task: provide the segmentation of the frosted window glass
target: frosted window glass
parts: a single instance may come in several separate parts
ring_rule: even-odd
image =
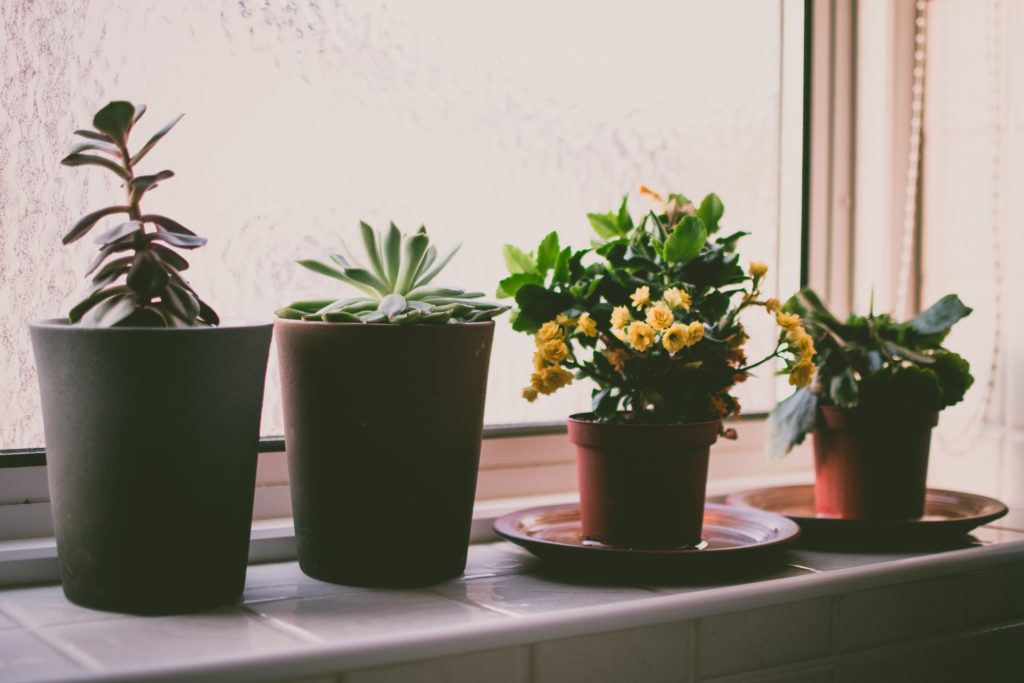
[[[172,169],[179,175],[147,196],[145,207],[175,217],[211,240],[192,257],[191,282],[226,317],[267,319],[273,309],[295,298],[337,294],[333,283],[294,266],[293,260],[334,251],[341,235],[352,237],[359,219],[411,229],[424,222],[441,246],[461,239],[466,246],[439,282],[493,291],[504,272],[501,244],[533,246],[553,227],[580,246],[590,238],[585,212],[610,210],[638,182],[699,197],[714,189],[726,202],[725,226],[752,230],[744,255],[776,263],[779,205],[780,3],[762,0],[635,2],[274,1],[6,0],[0,6],[0,401],[0,449],[42,444],[42,430],[27,325],[33,319],[64,314],[84,288],[83,273],[94,251],[88,241],[61,249],[59,239],[76,216],[120,196],[111,178],[96,169],[66,169],[57,164],[75,130],[109,99],[129,99],[149,105],[139,131],[143,137],[180,111],[187,117],[147,158],[143,170]],[[513,333],[499,318],[486,415],[488,424],[556,420],[588,406],[590,386],[581,385],[530,405],[518,396],[530,373],[530,339]],[[262,433],[282,433],[276,363],[272,359]],[[768,379],[742,386],[747,411],[769,408],[774,384]],[[758,318],[754,334],[772,328]]]

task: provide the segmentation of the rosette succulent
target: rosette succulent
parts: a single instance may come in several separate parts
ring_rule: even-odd
[[[423,226],[415,234],[404,234],[392,223],[384,235],[361,221],[360,230],[368,262],[365,266],[357,262],[345,247],[346,255],[330,253],[331,264],[311,258],[297,262],[309,270],[346,283],[362,291],[362,296],[294,302],[275,312],[280,318],[333,322],[399,324],[434,324],[480,322],[489,320],[507,310],[507,306],[481,300],[483,293],[456,288],[430,285],[458,252],[459,243],[440,259]]]
[[[108,216],[122,216],[125,220],[102,233],[96,240],[100,249],[86,275],[91,276],[91,285],[85,298],[68,313],[69,322],[98,327],[123,326],[173,327],[219,324],[218,316],[180,275],[190,265],[176,249],[190,250],[204,245],[207,241],[171,218],[142,211],[141,201],[147,192],[175,175],[170,169],[147,175],[136,175],[136,166],[184,115],[179,115],[154,133],[146,143],[132,155],[129,150],[129,135],[146,110],[145,105],[114,100],[97,112],[92,120],[94,129],[74,131],[81,140],[73,144],[68,155],[60,162],[67,166],[99,166],[116,175],[125,189],[124,203],[96,210],[80,218],[63,238],[64,245],[82,238]]]

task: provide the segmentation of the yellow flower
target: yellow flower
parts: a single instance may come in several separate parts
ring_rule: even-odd
[[[522,397],[526,400],[531,403],[535,401],[538,395],[537,390],[532,387],[527,387],[522,390]]]
[[[584,312],[579,318],[577,322],[578,329],[584,334],[590,337],[597,337],[597,325],[595,320],[590,317],[589,313]]]
[[[639,310],[650,302],[650,292],[648,286],[643,286],[636,289],[634,293],[630,297],[633,302],[633,306]]]
[[[555,321],[550,321],[543,324],[536,334],[538,348],[541,343],[556,339],[563,339],[563,332],[561,326]]]
[[[561,325],[572,325],[576,321],[563,313],[561,313],[556,316],[555,322]]]
[[[560,388],[571,383],[573,376],[571,372],[559,366],[553,366],[534,373],[531,377],[531,388],[542,394],[548,395],[553,393]]]
[[[534,369],[538,371],[542,370],[546,365],[543,356],[539,353],[534,353],[533,357]]]
[[[616,349],[611,351],[605,351],[604,354],[607,359],[614,369],[621,374],[623,367],[623,363],[627,356],[627,352],[623,349]]]
[[[688,328],[685,324],[675,323],[667,330],[662,335],[662,345],[670,354],[674,354],[689,345],[690,339]]]
[[[709,406],[711,410],[716,416],[721,417],[725,416],[729,411],[727,404],[721,396],[717,395],[712,395],[709,400]]]
[[[673,309],[681,308],[688,311],[692,304],[692,297],[686,292],[677,288],[670,288],[664,292],[663,299],[668,306]]]
[[[613,309],[611,316],[611,322],[614,329],[619,330],[625,327],[632,319],[630,312],[627,306],[618,306]]]
[[[568,348],[564,342],[560,340],[550,340],[539,347],[539,352],[543,359],[548,362],[558,364],[568,356]]]
[[[768,271],[768,265],[761,261],[751,261],[749,265],[748,271],[751,276],[755,278],[760,278],[765,276]]]
[[[627,331],[627,339],[629,344],[636,350],[642,352],[655,343],[655,331],[647,324],[643,322],[633,322]]]
[[[705,329],[703,323],[695,321],[688,326],[689,343],[692,345],[696,344],[703,339]]]
[[[804,358],[790,368],[788,381],[790,385],[797,387],[804,387],[810,384],[816,371],[816,367],[810,359]]]
[[[789,313],[781,312],[776,315],[777,324],[784,329],[789,330],[801,326],[801,319],[799,315],[794,313]]]
[[[658,193],[654,191],[644,184],[640,184],[638,187],[639,194],[646,196],[651,199],[659,203],[663,203],[663,199]]]
[[[770,298],[765,301],[765,309],[771,313],[777,313],[780,311],[781,305],[780,301],[776,298]]]
[[[812,359],[815,353],[815,349],[812,337],[806,331],[803,327],[796,327],[789,331],[788,336],[790,346],[797,352],[801,359]]]
[[[665,302],[660,302],[650,307],[646,310],[646,319],[648,324],[655,330],[663,330],[670,326],[674,321],[674,316],[671,310]]]

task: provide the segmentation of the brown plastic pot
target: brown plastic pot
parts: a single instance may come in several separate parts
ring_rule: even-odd
[[[393,325],[277,320],[275,329],[280,365],[292,500],[300,568],[311,577],[336,583],[371,586],[427,586],[459,575],[465,569],[481,442],[485,394],[494,322],[438,325]]]
[[[98,609],[141,614],[169,614],[203,610],[237,601],[243,590],[247,565],[264,384],[272,330],[271,324],[183,328],[94,328],[68,324],[63,320],[45,320],[30,325],[41,393],[49,489],[64,593],[73,603]]]
[[[569,440],[576,445],[582,532],[587,539],[618,547],[652,549],[692,546],[700,544],[710,446],[718,439],[721,421],[690,423],[636,425],[594,422],[590,414],[577,414],[568,419]]]
[[[891,521],[914,519],[923,516],[931,432],[938,422],[938,411],[886,413],[861,409],[822,407],[813,434],[815,461],[815,510],[818,515],[849,519]]]

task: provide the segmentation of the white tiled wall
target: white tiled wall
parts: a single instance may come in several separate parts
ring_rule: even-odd
[[[975,312],[952,333],[947,345],[969,359],[976,381],[965,403],[943,412],[934,442],[930,479],[932,485],[995,495],[1011,505],[1024,503],[1024,346],[1024,313],[1018,296],[1024,281],[1024,231],[1024,205],[1021,192],[1024,178],[1024,3],[992,0],[931,0],[928,4],[928,42],[926,79],[922,267],[922,303],[927,304],[948,292],[956,292]],[[994,249],[998,249],[1004,271],[1001,283],[996,277]],[[1002,343],[994,343],[998,328]],[[1003,299],[997,307],[999,289]]]

